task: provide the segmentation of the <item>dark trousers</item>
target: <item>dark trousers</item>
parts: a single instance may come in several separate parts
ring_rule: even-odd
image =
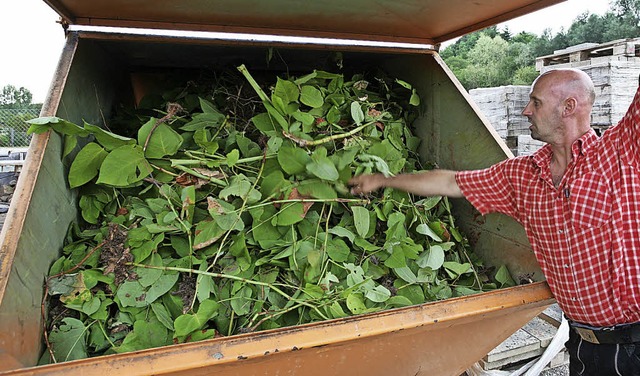
[[[570,376],[640,376],[640,342],[628,344],[593,344],[584,340],[571,328],[569,339],[565,344],[570,356]]]

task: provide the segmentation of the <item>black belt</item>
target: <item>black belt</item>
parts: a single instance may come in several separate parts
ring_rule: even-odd
[[[624,344],[640,342],[640,322],[636,323],[618,325],[610,327],[595,327],[571,321],[569,321],[570,327],[585,341],[596,344]]]

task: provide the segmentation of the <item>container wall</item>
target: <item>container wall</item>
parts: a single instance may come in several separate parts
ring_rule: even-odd
[[[264,73],[273,76],[273,72],[306,73],[313,69],[336,71],[339,62],[348,70],[359,71],[381,67],[394,76],[411,83],[418,89],[422,100],[422,117],[416,122],[416,132],[423,140],[421,153],[424,160],[436,163],[440,168],[469,169],[486,167],[508,156],[508,150],[493,130],[479,116],[467,95],[435,52],[403,53],[360,48],[348,48],[337,55],[332,48],[320,46],[303,46],[298,48],[231,44],[227,42],[145,37],[114,37],[90,34],[78,38],[72,33],[59,70],[60,91],[54,91],[45,106],[58,116],[80,124],[84,121],[92,124],[109,126],[108,120],[114,107],[121,102],[131,102],[143,92],[152,91],[154,84],[180,72],[188,76],[195,68],[226,69],[245,63],[254,76]],[[60,137],[53,135],[35,137],[28,156],[40,155],[40,159],[31,161],[35,174],[19,183],[17,195],[24,194],[24,211],[14,210],[15,217],[7,222],[14,232],[4,231],[0,266],[8,271],[7,276],[1,276],[6,286],[0,293],[0,363],[7,359],[6,368],[17,368],[13,364],[28,366],[35,365],[40,354],[42,285],[51,263],[57,257],[69,224],[77,217],[75,197],[66,184],[67,161],[62,158],[62,143]],[[520,226],[504,216],[496,215],[481,217],[463,200],[454,201],[456,220],[491,265],[507,263],[515,276],[525,273],[540,273]],[[489,351],[511,332],[503,330],[479,349]],[[521,318],[522,324],[539,311],[535,308]],[[517,319],[511,326],[520,325]]]

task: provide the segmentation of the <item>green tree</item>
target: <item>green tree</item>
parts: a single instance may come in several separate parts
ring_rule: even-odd
[[[484,87],[499,86],[505,83],[505,72],[501,71],[501,66],[507,65],[506,60],[508,56],[508,43],[499,36],[491,37],[488,35],[481,35],[476,44],[469,52],[469,65],[466,69],[466,77],[465,81],[461,81],[466,88]]]
[[[635,17],[636,21],[640,19],[640,0],[611,0],[610,3],[611,10],[618,16],[625,16]]]
[[[585,12],[577,17],[567,30],[562,29],[554,35],[550,29],[545,29],[540,36],[530,33],[523,32],[513,35],[507,28],[500,30],[494,26],[464,36],[440,52],[443,58],[463,85],[468,89],[479,87],[513,84],[530,84],[537,75],[535,64],[535,58],[553,54],[568,47],[585,43],[603,43],[619,39],[640,37],[640,0],[610,0],[610,10],[601,16]]]
[[[0,108],[27,108],[31,105],[32,99],[32,93],[27,89],[23,87],[17,88],[12,85],[5,85],[0,93]]]

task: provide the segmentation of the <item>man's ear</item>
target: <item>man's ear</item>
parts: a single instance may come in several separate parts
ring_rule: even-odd
[[[577,107],[577,100],[573,97],[568,97],[564,102],[563,112],[563,116],[567,116],[572,114],[576,111]]]

